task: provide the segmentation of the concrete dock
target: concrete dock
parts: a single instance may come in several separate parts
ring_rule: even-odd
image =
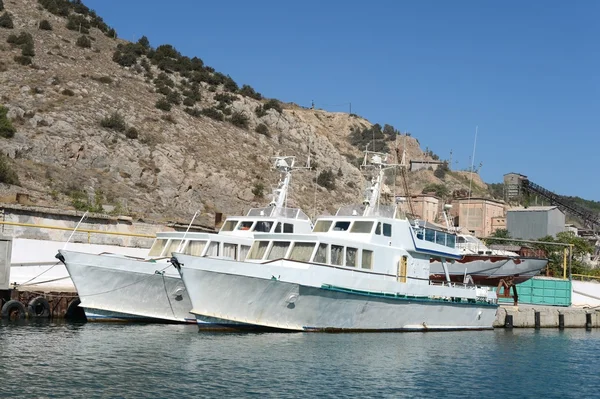
[[[583,328],[596,328],[600,327],[600,307],[562,307],[550,306],[528,305],[526,304],[517,306],[501,305],[497,313],[496,320],[494,323],[494,328]]]

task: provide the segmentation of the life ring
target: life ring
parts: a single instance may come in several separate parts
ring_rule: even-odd
[[[34,298],[29,302],[28,307],[29,314],[35,317],[42,318],[46,318],[50,317],[51,311],[50,305],[48,301],[43,297],[39,296]]]
[[[14,300],[10,300],[5,303],[1,310],[1,314],[2,318],[7,318],[13,320],[24,319],[26,316],[26,309],[24,305],[20,301]]]
[[[79,321],[87,321],[84,309],[79,306],[82,301],[78,298],[77,298],[70,302],[68,306],[64,317],[66,320]]]

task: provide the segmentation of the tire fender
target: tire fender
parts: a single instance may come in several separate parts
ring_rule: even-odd
[[[29,302],[28,307],[28,311],[31,316],[38,318],[46,318],[50,317],[51,311],[50,305],[46,298],[39,296],[34,298]]]
[[[12,320],[24,319],[26,316],[26,309],[24,305],[20,301],[14,300],[10,300],[4,304],[1,310],[1,314],[2,318],[6,318]]]

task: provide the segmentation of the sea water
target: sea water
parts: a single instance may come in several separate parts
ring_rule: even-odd
[[[577,398],[600,397],[600,331],[523,329],[468,332],[349,334],[305,333],[204,333],[189,325],[42,322],[3,322],[0,326],[0,398],[236,398],[248,397],[289,398],[320,397],[429,398]]]

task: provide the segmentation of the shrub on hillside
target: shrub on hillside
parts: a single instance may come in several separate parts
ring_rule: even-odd
[[[264,191],[265,187],[263,183],[261,182],[255,182],[251,191],[254,196],[258,198],[262,198],[264,195]]]
[[[38,26],[40,30],[45,30],[49,31],[53,30],[53,29],[49,21],[44,19],[45,20],[40,21],[39,26]]]
[[[386,141],[386,137],[383,132],[379,124],[376,124],[371,127],[363,129],[358,128],[352,129],[349,136],[349,140],[351,144],[363,152],[368,144],[369,145],[368,149],[371,151],[387,153],[390,151]]]
[[[325,170],[324,170],[318,175],[317,180],[317,184],[328,189],[328,190],[332,190],[335,189],[335,176],[333,172],[329,169]]]
[[[7,157],[0,153],[0,183],[15,185],[19,185],[19,181],[17,173],[12,169],[8,161]]]
[[[260,118],[266,115],[266,111],[262,105],[260,105],[255,108],[255,112],[256,116]]]
[[[100,122],[101,126],[105,128],[113,130],[119,132],[123,132],[128,128],[123,117],[119,112],[115,111],[110,116],[103,118]]]
[[[0,11],[3,11],[4,9],[4,7],[3,0],[0,0]]]
[[[91,41],[87,36],[83,35],[77,39],[76,44],[78,47],[85,48],[91,48]]]
[[[17,63],[25,66],[34,64],[32,58],[27,56],[20,55],[18,56],[14,56],[14,61],[17,62]]]
[[[161,98],[156,102],[155,107],[159,109],[167,112],[171,110],[171,104],[165,97]]]
[[[118,50],[115,50],[113,54],[112,60],[120,65],[124,67],[128,67],[133,65],[136,64],[137,60],[137,56],[135,54],[131,53],[124,53]]]
[[[270,110],[268,109],[273,109],[280,113],[283,111],[281,104],[278,100],[274,99],[270,99],[265,103],[263,107],[265,111]]]
[[[218,109],[211,107],[201,110],[202,114],[208,117],[218,121],[224,121],[224,116]]]
[[[158,86],[163,85],[172,88],[176,85],[175,84],[171,78],[164,72],[160,72],[154,80],[155,85]]]
[[[115,39],[117,38],[117,33],[115,29],[114,28],[110,28],[107,32],[106,30],[105,36]]]
[[[197,108],[187,107],[184,110],[185,112],[194,117],[196,117],[198,118],[202,116],[202,112]]]
[[[67,0],[38,0],[38,3],[44,8],[52,14],[64,17],[68,16],[71,8],[71,3]]]
[[[0,105],[0,136],[6,138],[12,138],[16,132],[16,130],[12,124],[12,122],[7,118],[8,109]]]
[[[226,90],[232,92],[237,92],[239,89],[239,87],[235,81],[228,75],[227,75],[223,84],[224,84],[225,91]]]
[[[256,132],[262,135],[264,135],[268,137],[270,137],[269,131],[267,126],[265,124],[261,123],[262,124],[257,125],[255,129]]]
[[[82,34],[89,34],[89,30],[91,26],[87,18],[80,15],[71,14],[68,17],[66,28],[70,30],[77,31]]]
[[[257,100],[261,100],[262,99],[262,95],[254,90],[251,86],[247,85],[243,85],[239,92],[241,95],[252,98]]]
[[[434,172],[434,176],[440,179],[444,179],[446,175],[447,172],[449,172],[448,162],[444,162],[444,163],[438,166],[437,168]]]
[[[0,27],[8,29],[13,29],[14,26],[13,23],[12,19],[9,13],[7,12],[3,12],[5,13],[0,16]]]
[[[232,124],[241,128],[246,129],[248,128],[249,120],[249,118],[245,115],[243,113],[239,112],[235,111],[237,112],[234,112],[229,120]]]
[[[126,133],[125,134],[128,139],[137,139],[139,135],[139,134],[136,128],[134,127],[129,127],[126,131]]]
[[[74,96],[75,93],[70,89],[67,88],[61,91],[62,94],[68,96]]]
[[[181,102],[181,97],[179,93],[175,90],[172,90],[166,97],[167,101],[175,105],[179,105]]]
[[[231,94],[225,93],[217,93],[214,97],[215,100],[221,103],[229,105],[233,103],[236,99],[237,101],[237,96]]]

